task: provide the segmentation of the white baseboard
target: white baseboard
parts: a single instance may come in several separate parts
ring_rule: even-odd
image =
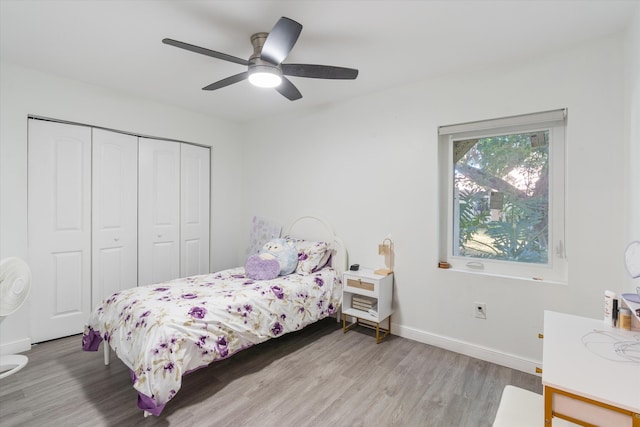
[[[506,353],[489,348],[439,335],[430,333],[405,326],[392,324],[393,334],[409,339],[455,352],[517,370],[536,375],[536,367],[542,367],[541,361],[537,361]]]
[[[0,344],[0,354],[5,355],[21,353],[27,351],[31,349],[31,342],[29,338],[25,338],[23,339],[7,343]]]

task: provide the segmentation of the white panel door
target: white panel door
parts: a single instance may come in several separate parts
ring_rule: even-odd
[[[92,301],[93,308],[105,298],[118,291],[137,286],[137,223],[138,137],[99,129],[93,129],[92,170]]]
[[[32,343],[82,333],[84,324],[90,314],[91,304],[91,265],[90,260],[91,238],[91,129],[87,127],[29,119],[28,124],[28,226],[29,262],[32,272],[32,289],[30,294]]]
[[[181,144],[181,255],[181,276],[186,277],[209,272],[210,188],[210,148],[202,147],[186,144]]]
[[[143,285],[162,282],[180,277],[180,219],[180,143],[144,138],[139,138],[139,164],[138,231],[139,235],[138,246],[138,284]]]

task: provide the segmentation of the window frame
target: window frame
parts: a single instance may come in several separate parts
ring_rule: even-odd
[[[453,270],[550,282],[567,283],[566,232],[566,139],[567,109],[544,112],[440,127],[438,145],[440,191],[439,200],[440,219],[439,224],[439,247],[440,261],[447,261]],[[475,138],[479,138],[509,134],[535,132],[549,129],[549,221],[548,225],[549,235],[548,260],[546,264],[529,263],[501,260],[484,259],[454,255],[454,208],[454,176],[453,149],[454,141]]]

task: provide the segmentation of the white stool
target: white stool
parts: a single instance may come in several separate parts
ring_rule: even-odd
[[[0,379],[6,377],[15,373],[25,367],[28,362],[27,356],[21,355],[0,355]]]
[[[542,395],[523,389],[508,384],[504,389],[494,423],[492,427],[539,427],[544,426],[544,403]],[[562,427],[577,426],[576,424],[554,417],[552,426],[557,427]]]

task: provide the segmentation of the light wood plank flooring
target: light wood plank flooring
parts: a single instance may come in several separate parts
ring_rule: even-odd
[[[251,348],[185,377],[182,388],[159,417],[144,418],[136,403],[137,395],[131,385],[127,368],[112,354],[111,366],[104,366],[102,352],[82,352],[80,335],[35,345],[27,354],[31,360],[23,370],[0,381],[0,426],[231,426],[490,426],[493,422],[503,387],[509,384],[542,393],[541,379],[535,376],[392,335],[377,346],[370,330],[362,328],[344,334],[334,319],[326,319],[305,329]]]

